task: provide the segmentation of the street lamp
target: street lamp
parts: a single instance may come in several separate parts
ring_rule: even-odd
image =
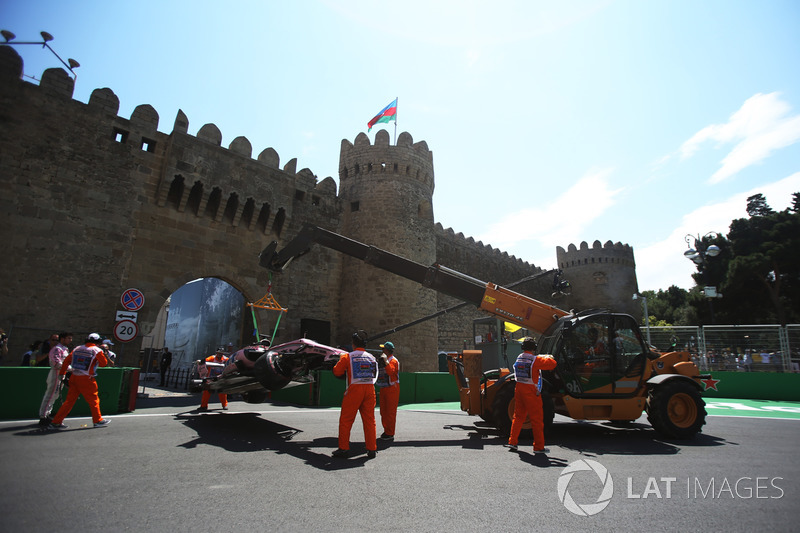
[[[702,240],[706,238],[720,236],[715,232],[710,232],[702,237],[686,234],[685,240],[689,248],[684,252],[684,256],[696,264],[700,269],[703,275],[704,285],[704,294],[708,299],[711,318],[711,323],[714,324],[714,316],[712,298],[721,298],[722,294],[717,292],[716,287],[708,285],[707,265],[706,260],[709,258],[718,256],[721,250],[718,246],[714,244],[706,246]]]
[[[649,315],[647,305],[647,297],[644,296],[638,293],[634,293],[632,297],[633,300],[641,299],[643,301],[644,309],[647,342],[648,344],[648,350],[651,345],[650,329],[649,320]]]
[[[15,34],[7,30],[0,30],[0,34],[5,39],[5,43],[0,43],[0,45],[8,45],[12,46],[17,45],[39,45],[50,50],[69,71],[74,76],[74,80],[77,81],[77,75],[74,70],[81,65],[75,59],[70,58],[65,62],[53,49],[48,43],[55,39],[52,35],[45,31],[39,32],[43,40],[40,42],[36,41],[28,42],[11,42],[17,38]]]

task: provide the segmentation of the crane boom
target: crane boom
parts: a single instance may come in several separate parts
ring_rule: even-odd
[[[306,224],[294,239],[279,251],[277,241],[273,241],[259,255],[259,265],[276,272],[282,272],[294,259],[307,253],[314,243],[361,260],[368,264],[418,283],[425,287],[472,304],[490,314],[537,332],[542,332],[560,317],[568,315],[567,312],[493,283],[480,280],[438,264],[427,266],[384,250],[354,240],[317,226]],[[557,272],[556,277],[557,290],[569,285],[566,281],[559,280]]]

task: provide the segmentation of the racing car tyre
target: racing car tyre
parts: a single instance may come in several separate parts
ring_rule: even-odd
[[[278,390],[284,387],[290,382],[291,378],[282,374],[279,365],[281,355],[274,352],[267,352],[258,358],[254,365],[253,371],[256,378],[267,390]]]
[[[268,391],[258,390],[242,392],[242,398],[246,403],[253,404],[258,404],[262,403],[267,399],[268,395]]]

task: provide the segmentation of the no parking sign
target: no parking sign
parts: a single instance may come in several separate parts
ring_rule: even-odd
[[[137,311],[143,307],[145,300],[143,293],[139,289],[130,288],[123,292],[121,299],[121,303],[124,308],[129,311]]]

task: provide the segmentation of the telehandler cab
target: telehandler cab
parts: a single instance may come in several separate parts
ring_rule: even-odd
[[[541,334],[538,340],[537,354],[552,354],[559,364],[555,370],[543,373],[543,400],[546,426],[552,425],[555,413],[579,420],[607,420],[620,423],[634,421],[646,412],[650,423],[656,431],[668,438],[691,438],[701,431],[706,416],[705,403],[701,396],[701,380],[710,376],[700,374],[689,353],[684,351],[661,353],[652,350],[644,343],[639,327],[632,316],[599,309],[570,313],[489,282],[485,282],[437,264],[426,266],[316,226],[306,225],[297,236],[278,252],[278,242],[272,242],[260,255],[260,265],[276,272],[282,272],[292,260],[308,252],[315,243],[359,259],[365,262],[476,306],[487,313]],[[459,356],[449,358],[448,367],[458,383],[462,410],[479,416],[499,429],[501,433],[508,434],[514,410],[514,373],[505,368],[483,372],[480,350],[465,350]],[[557,291],[569,285],[556,276],[554,287]]]

